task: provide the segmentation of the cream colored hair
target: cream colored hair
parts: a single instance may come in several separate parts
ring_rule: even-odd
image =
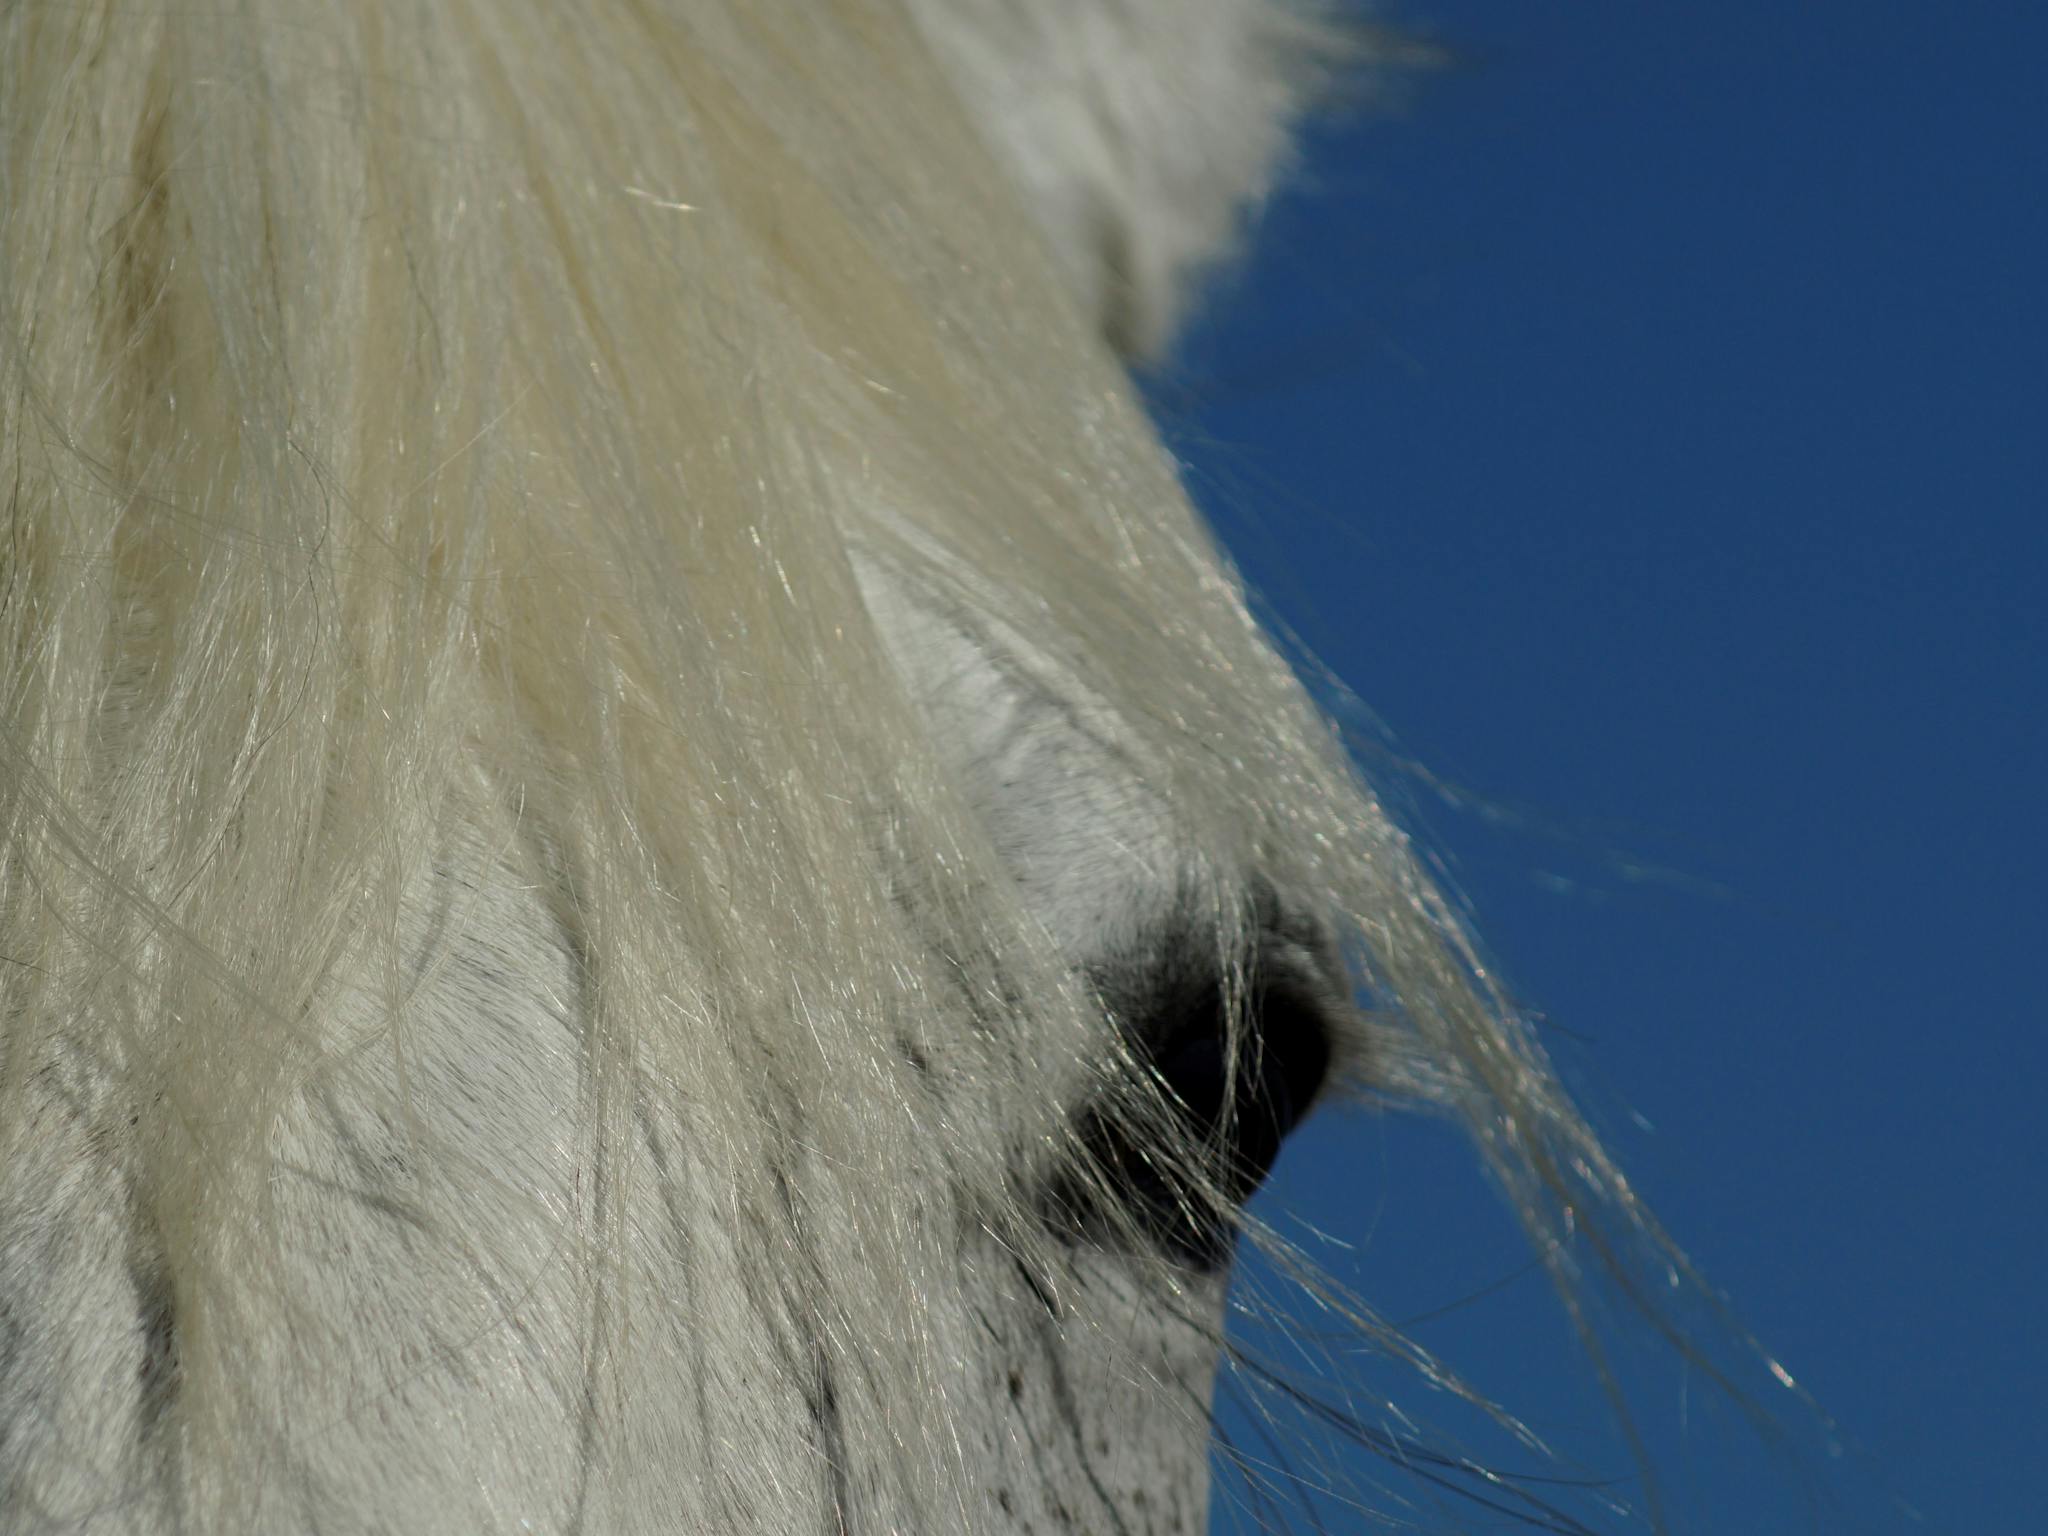
[[[575,1397],[591,1528],[664,1506],[684,1529],[775,1529],[788,1472],[752,1470],[790,1424],[750,1404],[740,1333],[704,1393],[717,1447],[641,1412],[675,1298],[650,1277],[642,1214],[677,1174],[647,1147],[685,1148],[696,1223],[729,1226],[696,1313],[696,1346],[718,1353],[727,1294],[777,1285],[823,1363],[878,1383],[829,1453],[849,1492],[906,1530],[991,1529],[971,1381],[960,1376],[962,1232],[995,1242],[1085,1321],[1091,1294],[1027,1197],[1037,1170],[1074,1160],[1073,1106],[1120,1092],[1162,1159],[1191,1162],[1050,923],[1022,890],[876,608],[898,586],[1032,690],[1067,701],[1179,861],[1173,881],[1242,1000],[1262,888],[1331,923],[1363,1007],[1340,1049],[1353,1088],[1438,1104],[1466,1125],[1570,1297],[1585,1255],[1605,1264],[1643,1236],[1645,1219],[1426,874],[1247,610],[1097,330],[1156,343],[1205,247],[1264,175],[1293,98],[1256,112],[1272,136],[1200,232],[1093,268],[1075,216],[1019,194],[1015,129],[962,111],[981,45],[880,1],[569,5],[553,0],[132,5],[0,6],[0,1204],[0,1297],[18,1333],[94,1344],[15,1351],[0,1524],[362,1529],[424,1507],[320,1471],[306,1445],[379,1445],[392,1489],[438,1488],[408,1416],[415,1382],[447,1423],[472,1379]],[[488,1051],[448,1060],[424,999],[456,974],[478,997],[528,996],[556,1033],[534,1046],[563,1115],[530,1127],[561,1181],[480,1157],[441,1085],[525,1068]],[[345,1096],[393,1253],[389,1294],[355,1278],[352,1237],[305,1172],[324,1096]],[[517,1484],[530,1448],[476,1412],[475,1479]],[[664,1486],[648,1468],[687,1440],[703,1455]],[[1294,13],[1273,57],[1311,66]],[[434,1529],[482,1517],[444,1490]],[[553,970],[528,954],[540,930],[560,938]],[[516,1249],[535,1298],[499,1273]]]

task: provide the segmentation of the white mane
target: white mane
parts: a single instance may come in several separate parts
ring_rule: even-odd
[[[0,1473],[5,1531],[1173,1531],[1199,1527],[1223,1277],[1189,1256],[1234,1220],[1233,1136],[1275,1029],[1259,1005],[1283,994],[1353,1088],[1436,1100],[1468,1123],[1562,1280],[1642,1219],[1407,848],[1246,610],[1103,340],[1150,349],[1271,168],[1333,44],[1294,7],[1247,0],[918,0],[918,27],[883,0],[594,4],[269,0],[157,11],[94,1],[0,10]],[[1191,1122],[1156,1056],[1202,1008],[1232,1061],[1219,1119]]]

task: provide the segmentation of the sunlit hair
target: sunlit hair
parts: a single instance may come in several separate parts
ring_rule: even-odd
[[[922,1297],[959,1255],[919,1192],[1033,1263],[1056,1245],[1019,1169],[1076,1156],[1072,1106],[1129,1070],[1094,998],[1023,905],[881,644],[856,566],[899,572],[1103,727],[1194,854],[1188,902],[1231,958],[1256,919],[1246,873],[1339,920],[1361,1012],[1342,1058],[1353,1090],[1436,1103],[1464,1123],[1570,1298],[1580,1265],[1640,1243],[1645,1219],[1423,869],[1247,609],[1133,397],[913,30],[881,2],[567,6],[553,0],[138,7],[86,2],[0,8],[0,1130],[9,1168],[39,1134],[30,1085],[84,1064],[134,1224],[177,1304],[179,1443],[201,1528],[256,1521],[266,1417],[321,1368],[325,1327],[267,1277],[297,1229],[275,1209],[279,1125],[336,1064],[386,1054],[420,1220],[445,1248],[488,1251],[508,1199],[407,1108],[408,1000],[437,953],[407,909],[437,877],[495,859],[545,894],[574,945],[583,1201],[545,1214],[586,1283],[589,1434],[622,1438],[616,1364],[649,1297],[622,1253],[624,1143],[649,1086],[688,1098],[694,1147],[740,1212],[780,1210],[776,1151],[796,1127],[820,1171],[802,1213],[831,1282],[803,1292],[826,1340],[905,1384],[896,1414],[849,1428],[848,1460],[940,1530],[972,1471],[945,1431],[949,1378]],[[1126,1094],[1168,1160],[1179,1122]]]

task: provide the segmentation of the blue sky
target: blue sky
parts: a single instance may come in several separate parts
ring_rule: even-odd
[[[1515,6],[1420,0],[1408,9],[1459,56],[1396,117],[1362,117],[1318,134],[1296,189],[1270,213],[1257,255],[1153,394],[1202,501],[1271,611],[1359,695],[1347,708],[1370,760],[1441,852],[1504,972],[1544,1018],[1571,1082],[1688,1251],[1840,1426],[1838,1457],[1809,1413],[1777,1395],[1789,1460],[1759,1446],[1736,1414],[1646,1346],[1621,1357],[1679,1531],[2035,1530],[2048,1352],[2041,1316],[2048,1055],[2033,959],[2043,946],[2048,550],[2040,522],[2048,476],[2048,113],[2041,108],[2048,16],[2033,7],[1784,4]],[[1426,1123],[1350,1115],[1304,1132],[1265,1197],[1270,1220],[1311,1219],[1344,1244],[1317,1250],[1362,1294],[1414,1331],[1559,1447],[1571,1469],[1640,1495],[1541,1280],[1520,1276],[1515,1234],[1451,1135]],[[1505,1529],[1477,1505],[1421,1502],[1401,1514],[1431,1529]],[[1442,1396],[1370,1367],[1365,1379],[1456,1435]],[[1475,1436],[1505,1466],[1545,1470],[1508,1444]],[[1419,1501],[1417,1488],[1362,1460],[1362,1475]],[[1324,1502],[1331,1530],[1376,1528]]]

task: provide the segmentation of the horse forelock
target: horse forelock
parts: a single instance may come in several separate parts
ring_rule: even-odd
[[[1243,1194],[1241,1119],[1293,1120],[1324,1075],[1453,1101],[1539,1227],[1572,1188],[1627,1195],[1476,965],[1443,902],[1243,605],[1102,336],[1148,346],[1281,147],[1313,31],[1287,6],[1205,4],[1203,26],[1249,61],[1243,159],[1206,181],[1180,162],[1098,178],[1101,147],[1158,124],[1078,77],[1076,175],[1049,189],[1012,41],[1021,10],[884,5],[326,7],[280,3],[205,11],[17,7],[0,14],[0,274],[11,489],[4,623],[4,1147],[0,1508],[11,1528],[919,1530],[1192,1529],[1202,1521],[1208,1379],[1221,1345],[1220,1242]],[[1076,209],[1138,177],[1143,251],[1103,266]],[[1252,1015],[1280,995],[1305,1019],[1290,1062],[1261,1066]]]

